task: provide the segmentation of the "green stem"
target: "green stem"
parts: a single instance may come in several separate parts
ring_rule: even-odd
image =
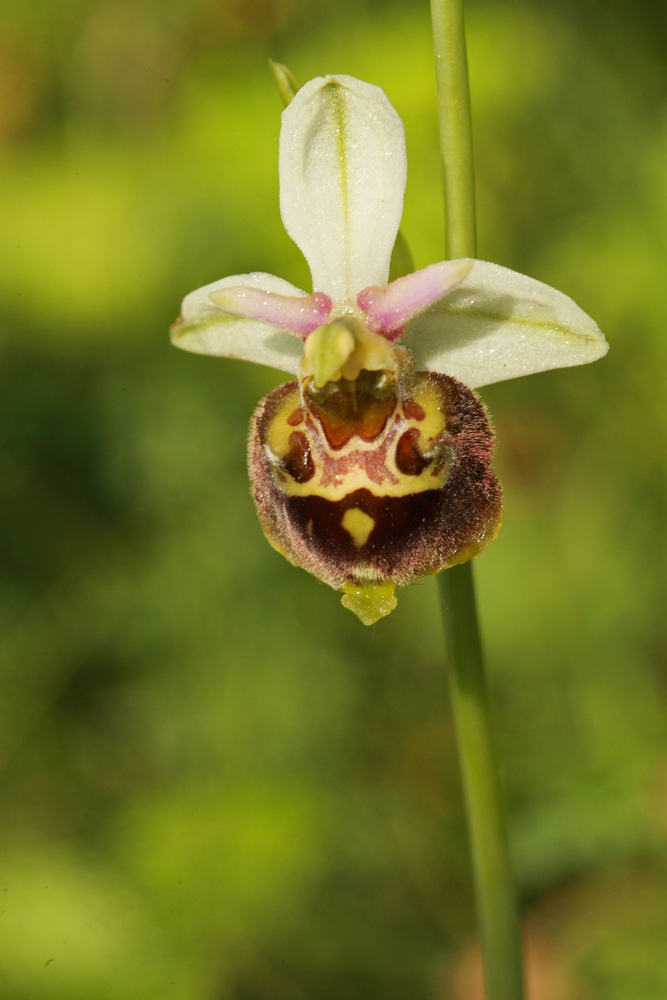
[[[471,562],[445,570],[438,578],[447,648],[451,694],[468,819],[478,918],[484,963],[487,1000],[520,1000],[523,993],[520,923],[509,855],[506,821],[493,738],[493,727],[486,687]]]
[[[509,852],[506,820],[494,744],[492,722],[487,692],[471,562],[467,562],[440,573],[439,583],[448,659],[451,693],[469,827],[477,909],[484,963],[487,1000],[521,1000],[523,993],[521,930]],[[440,140],[444,171],[446,234],[445,255],[447,259],[476,256],[476,228],[471,116],[463,8],[463,0],[431,0],[439,110]]]
[[[476,256],[476,223],[471,113],[463,7],[462,0],[430,0],[434,40],[439,122],[440,144],[444,170],[445,214],[446,225],[445,254],[447,259]]]

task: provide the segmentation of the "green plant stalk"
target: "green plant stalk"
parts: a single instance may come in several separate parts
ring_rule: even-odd
[[[487,1000],[519,1000],[523,995],[523,981],[520,922],[509,854],[506,820],[493,737],[493,729],[485,678],[471,562],[445,570],[438,578],[448,658],[451,696],[468,818],[477,910],[483,956]]]
[[[521,930],[515,886],[510,861],[506,819],[493,736],[493,727],[487,691],[471,561],[445,570],[438,578],[449,667],[450,688],[468,820],[478,920],[482,947],[487,1000],[521,1000],[523,993]],[[440,140],[444,171],[446,239],[445,256],[449,259],[476,256],[476,228],[471,115],[463,7],[463,0],[431,0],[439,110]]]
[[[434,41],[440,141],[444,172],[445,216],[445,255],[447,259],[476,257],[476,222],[471,113],[463,5],[463,0],[431,0],[431,11]]]

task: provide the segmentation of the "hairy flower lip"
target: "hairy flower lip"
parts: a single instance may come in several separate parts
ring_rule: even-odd
[[[477,553],[497,532],[502,515],[501,489],[491,469],[493,435],[483,405],[473,392],[454,379],[438,374],[422,374],[414,389],[431,396],[432,416],[441,414],[435,440],[424,456],[427,468],[401,470],[397,445],[406,431],[406,422],[379,421],[377,441],[366,441],[355,434],[343,443],[315,435],[306,475],[291,466],[292,486],[285,482],[285,451],[292,447],[292,435],[314,435],[314,423],[303,409],[297,421],[288,420],[289,441],[275,426],[281,412],[291,414],[300,396],[297,383],[286,382],[260,403],[253,417],[249,439],[249,469],[263,529],[276,549],[338,590],[347,582],[390,581],[399,587]],[[374,530],[364,536],[360,546],[345,523],[345,512],[357,508],[374,520]],[[428,466],[440,456],[452,455],[442,473],[442,485],[434,489],[427,483],[432,473]],[[360,480],[354,464],[349,488],[340,479],[354,454],[365,470]],[[298,445],[301,456],[308,447],[304,437]],[[309,533],[307,527],[310,518],[315,522]],[[381,442],[382,456],[375,454]],[[412,426],[419,427],[419,417]]]

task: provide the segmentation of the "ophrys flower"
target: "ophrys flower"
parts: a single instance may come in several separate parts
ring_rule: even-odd
[[[255,273],[228,277],[188,294],[172,333],[173,342],[186,350],[259,362],[299,376],[270,394],[257,408],[250,430],[249,469],[260,520],[269,541],[289,559],[344,593],[343,603],[368,624],[394,609],[394,588],[477,555],[499,529],[502,493],[491,468],[493,436],[483,407],[472,388],[534,372],[589,362],[603,355],[608,347],[596,324],[567,296],[535,280],[491,263],[466,260],[444,261],[387,283],[391,255],[401,218],[407,167],[403,123],[381,89],[348,76],[327,76],[306,83],[283,113],[279,155],[281,215],[287,231],[302,250],[312,272],[312,295],[271,274]]]

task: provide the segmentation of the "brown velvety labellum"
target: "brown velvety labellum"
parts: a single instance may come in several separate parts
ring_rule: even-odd
[[[295,381],[279,387],[262,402],[254,414],[249,437],[249,466],[254,495],[263,529],[272,544],[292,561],[335,588],[374,581],[402,585],[476,555],[496,534],[502,515],[501,490],[491,468],[493,436],[483,405],[473,392],[451,377],[432,373],[419,373],[407,399],[379,373],[362,372],[357,384],[331,383],[312,395]],[[299,407],[304,419],[293,432],[293,417]]]

